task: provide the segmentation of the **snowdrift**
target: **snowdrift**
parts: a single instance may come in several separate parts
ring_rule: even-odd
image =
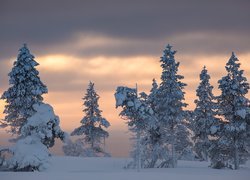
[[[236,180],[234,179],[243,180],[248,180],[250,176],[250,162],[243,166],[238,170],[223,169],[221,170],[212,169],[208,167],[209,163],[204,162],[192,161],[179,161],[177,168],[149,169],[143,169],[139,172],[133,169],[126,169],[122,168],[132,159],[124,158],[89,158],[69,157],[52,157],[49,168],[43,172],[0,172],[0,180],[16,180],[14,179],[22,180],[68,180],[75,179],[98,180],[117,180],[115,179],[124,180],[161,180],[165,179],[174,180],[209,180],[213,179],[224,180]]]

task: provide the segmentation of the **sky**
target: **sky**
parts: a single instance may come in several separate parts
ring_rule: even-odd
[[[195,91],[199,83],[199,73],[205,64],[211,77],[211,83],[214,87],[214,94],[219,95],[218,85],[217,81],[226,74],[225,65],[234,50],[249,81],[250,77],[250,25],[249,21],[250,13],[250,0],[221,0],[217,1],[205,0],[125,0],[73,0],[69,1],[63,0],[22,0],[18,1],[10,0],[0,0],[0,91],[1,95],[8,87],[8,75],[23,43],[27,43],[31,53],[35,56],[35,60],[40,64],[37,68],[42,81],[47,85],[49,93],[44,96],[45,102],[52,105],[61,122],[61,128],[67,132],[71,132],[80,125],[80,120],[84,115],[82,111],[83,105],[82,97],[84,96],[89,81],[94,82],[96,90],[100,97],[100,107],[103,111],[102,115],[110,121],[111,125],[108,129],[110,136],[107,141],[106,148],[114,156],[120,157],[128,156],[131,143],[126,123],[119,116],[120,109],[116,109],[114,95],[117,86],[126,86],[133,87],[138,84],[139,91],[149,92],[154,77],[160,83],[161,69],[159,60],[166,45],[170,43],[177,52],[175,57],[180,64],[179,73],[186,78],[182,81],[187,83],[185,99],[189,105],[187,109],[194,109]],[[9,136],[2,128],[0,134],[0,145],[7,145]],[[62,144],[58,142],[52,152],[56,154],[62,154],[60,148]],[[3,118],[4,101],[0,100],[0,118]]]

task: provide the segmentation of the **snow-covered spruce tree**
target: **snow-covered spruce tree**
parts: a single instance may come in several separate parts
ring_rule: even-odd
[[[162,82],[161,82],[157,92],[157,99],[158,103],[155,109],[156,116],[160,123],[161,130],[165,137],[166,143],[171,145],[171,158],[170,162],[163,165],[163,167],[177,167],[176,145],[177,141],[176,136],[176,130],[177,125],[181,123],[185,118],[185,111],[182,109],[188,105],[183,102],[184,98],[184,94],[183,90],[186,85],[180,81],[185,77],[177,74],[178,72],[179,62],[176,62],[174,56],[176,52],[172,50],[172,46],[168,45],[164,51],[160,61],[163,71],[161,77]]]
[[[148,150],[145,146],[144,142],[146,135],[148,129],[153,129],[156,120],[155,119],[153,114],[153,110],[147,105],[146,100],[147,102],[147,97],[145,93],[140,93],[140,96],[137,95],[137,89],[125,87],[118,87],[115,94],[116,104],[116,108],[121,107],[122,109],[119,115],[125,120],[128,125],[129,129],[132,133],[134,137],[133,139],[135,143],[131,152],[131,157],[132,155],[133,161],[127,166],[133,168],[137,167],[139,171],[140,167],[148,167],[148,162],[151,157],[148,157]]]
[[[210,76],[207,71],[206,67],[204,66],[203,70],[201,71],[200,78],[200,83],[196,91],[196,94],[198,98],[194,101],[196,105],[196,107],[194,111],[194,115],[193,126],[194,136],[193,138],[195,142],[195,151],[197,154],[199,159],[202,160],[208,161],[208,150],[210,146],[210,142],[209,137],[216,133],[210,130],[214,130],[215,125],[218,124],[218,118],[216,118],[217,112],[217,103],[215,102],[215,98],[212,92],[213,88],[209,81],[210,80]]]
[[[103,118],[101,114],[102,112],[99,108],[98,99],[99,101],[99,96],[96,92],[94,88],[94,83],[90,82],[88,86],[87,92],[83,98],[84,102],[85,109],[82,111],[86,114],[85,115],[81,121],[82,125],[74,130],[71,134],[72,136],[77,135],[82,135],[84,136],[83,140],[85,145],[89,145],[89,150],[85,149],[87,153],[87,156],[109,156],[108,153],[104,152],[104,150],[101,146],[102,141],[106,141],[105,140],[109,135],[109,133],[105,130],[102,128],[107,128],[111,125],[110,124],[105,118]]]
[[[248,134],[247,121],[246,116],[248,107],[247,106],[248,99],[245,97],[250,87],[247,81],[246,77],[243,76],[243,70],[240,70],[240,64],[238,59],[234,53],[233,53],[226,65],[227,75],[223,77],[218,81],[219,85],[219,89],[221,90],[221,94],[218,98],[219,108],[219,114],[224,120],[223,126],[221,130],[220,136],[216,143],[218,148],[216,153],[221,155],[211,159],[213,167],[217,167],[218,163],[225,166],[233,167],[233,169],[238,169],[240,164],[245,162],[249,154],[246,144]]]
[[[39,65],[34,59],[34,56],[30,52],[25,44],[19,51],[17,59],[14,63],[14,65],[10,73],[8,74],[10,78],[8,83],[12,86],[6,91],[5,91],[1,97],[1,99],[5,100],[7,104],[5,107],[4,113],[6,115],[2,122],[5,125],[10,128],[10,132],[14,135],[20,135],[20,131],[22,127],[26,122],[28,118],[32,116],[35,112],[33,108],[34,103],[35,104],[43,102],[42,94],[47,93],[47,89],[45,85],[41,81],[39,77],[39,73],[35,67]]]

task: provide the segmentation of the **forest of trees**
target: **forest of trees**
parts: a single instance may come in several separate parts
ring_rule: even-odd
[[[133,147],[131,151],[132,161],[125,168],[160,168],[177,167],[179,159],[209,161],[211,167],[219,169],[224,168],[239,169],[240,165],[245,163],[250,158],[250,103],[246,96],[250,87],[243,70],[241,70],[239,61],[234,52],[225,66],[227,74],[218,81],[220,96],[213,95],[213,87],[210,83],[210,76],[205,65],[200,74],[200,83],[196,90],[195,109],[191,111],[186,109],[184,88],[188,85],[184,83],[184,76],[180,75],[178,71],[180,63],[175,60],[175,52],[171,46],[167,45],[160,60],[162,69],[161,78],[159,84],[154,78],[149,94],[138,91],[137,87],[118,86],[115,92],[116,107],[121,110],[120,117],[125,120],[133,136]],[[67,156],[107,157],[112,156],[105,149],[105,140],[110,135],[106,129],[110,126],[109,121],[103,117],[98,102],[100,97],[95,90],[94,83],[90,82],[83,100],[84,110],[84,117],[80,120],[81,126],[73,130],[70,135],[82,137],[73,141],[69,135],[61,130],[59,118],[54,112],[52,106],[43,102],[43,94],[48,93],[48,89],[39,78],[39,73],[36,69],[37,63],[25,44],[20,50],[9,76],[9,87],[0,98],[6,102],[4,111],[5,117],[1,122],[1,127],[8,129],[13,136],[11,140],[15,145],[10,148],[0,149],[0,165],[8,170],[21,171],[28,171],[43,170],[47,166],[50,155],[48,148],[54,146],[55,138],[59,138],[64,142],[63,151]]]
[[[220,96],[214,96],[212,91],[214,87],[209,83],[210,77],[205,66],[202,70],[200,76],[200,83],[196,91],[197,99],[193,102],[197,105],[193,111],[185,110],[186,105],[184,97],[184,88],[186,85],[183,81],[184,77],[178,73],[179,62],[176,62],[175,57],[176,53],[169,44],[164,51],[160,60],[162,69],[161,81],[158,86],[155,79],[153,79],[152,88],[149,95],[141,91],[138,96],[137,88],[118,87],[115,94],[116,102],[116,106],[122,108],[120,116],[126,119],[129,129],[134,135],[134,147],[131,153],[134,160],[127,166],[140,168],[167,167],[176,167],[178,159],[188,159],[210,161],[211,167],[220,169],[227,167],[233,169],[238,169],[240,164],[244,164],[250,156],[250,112],[249,101],[246,96],[249,89],[249,85],[246,78],[243,74],[244,71],[240,69],[240,64],[238,59],[234,53],[233,53],[225,67],[227,74],[218,81],[221,92]]]

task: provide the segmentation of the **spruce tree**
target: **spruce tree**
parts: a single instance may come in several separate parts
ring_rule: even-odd
[[[217,124],[218,120],[216,117],[217,113],[217,105],[215,101],[216,98],[214,96],[212,92],[213,88],[209,81],[210,80],[210,76],[207,71],[206,67],[204,66],[203,70],[201,71],[200,78],[200,83],[196,91],[196,94],[198,98],[194,101],[196,105],[196,107],[194,111],[194,119],[193,126],[195,146],[195,150],[200,160],[203,160],[208,161],[208,150],[210,146],[210,142],[209,137],[215,133],[210,131],[213,130],[214,125]]]
[[[185,111],[182,109],[188,105],[183,102],[184,98],[184,94],[183,90],[186,85],[180,81],[185,77],[178,74],[179,62],[176,62],[174,57],[176,52],[172,50],[172,46],[168,45],[164,51],[160,61],[163,71],[161,77],[161,82],[157,92],[157,99],[158,103],[155,109],[155,112],[158,119],[160,121],[162,134],[165,134],[166,144],[170,144],[171,148],[170,153],[171,151],[171,157],[170,164],[166,164],[161,166],[170,167],[168,166],[176,167],[177,163],[176,148],[177,139],[176,138],[176,130],[177,125],[183,121],[185,117]]]
[[[111,125],[110,124],[105,118],[103,118],[101,114],[102,112],[99,108],[99,106],[98,101],[100,97],[99,96],[96,92],[94,88],[94,83],[90,82],[87,89],[87,93],[85,95],[83,99],[85,108],[83,111],[85,115],[81,121],[81,126],[75,129],[71,134],[72,136],[77,135],[83,135],[84,144],[88,144],[90,147],[89,152],[89,156],[100,156],[97,154],[101,153],[102,154],[106,154],[101,146],[102,140],[105,140],[109,135],[109,133],[105,130],[102,128],[107,128]]]
[[[41,81],[39,77],[39,73],[35,67],[39,65],[34,59],[35,57],[31,54],[26,44],[19,50],[19,52],[17,59],[14,63],[11,72],[7,75],[10,77],[9,82],[11,86],[8,90],[4,92],[1,98],[6,101],[7,105],[5,105],[4,113],[6,115],[2,122],[5,125],[10,128],[10,132],[14,135],[20,135],[20,131],[26,122],[28,118],[32,116],[35,112],[32,105],[41,103],[43,100],[42,94],[47,93],[47,88]]]
[[[248,92],[249,88],[250,88],[246,78],[243,74],[244,70],[240,70],[240,64],[238,59],[233,52],[232,55],[227,63],[225,67],[228,74],[218,81],[219,85],[219,89],[221,90],[221,94],[218,98],[219,108],[219,114],[224,120],[223,126],[221,130],[220,136],[216,144],[220,147],[218,153],[223,161],[221,163],[227,166],[231,166],[235,169],[238,169],[240,164],[245,162],[249,156],[249,152],[247,149],[247,137],[248,135],[247,120],[246,116],[248,108],[247,105],[248,101],[246,97],[245,97]],[[212,163],[217,162],[214,158]]]

